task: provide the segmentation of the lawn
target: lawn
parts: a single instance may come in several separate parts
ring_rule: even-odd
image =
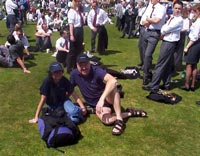
[[[200,117],[199,119],[200,106],[196,105],[195,101],[200,100],[199,96],[200,90],[198,89],[194,92],[184,92],[177,87],[183,84],[180,74],[172,78],[179,81],[172,86],[172,91],[183,97],[182,101],[175,105],[167,105],[151,101],[146,98],[148,92],[142,90],[142,79],[128,80],[118,80],[122,84],[125,95],[121,102],[123,108],[132,107],[144,109],[148,112],[148,118],[130,118],[127,122],[127,127],[122,136],[112,136],[111,131],[112,127],[102,125],[95,115],[91,115],[83,125],[82,123],[79,127],[82,133],[83,137],[77,144],[60,148],[60,149],[66,152],[64,154],[54,149],[50,149],[46,148],[45,144],[41,139],[37,128],[37,124],[31,125],[28,122],[34,115],[39,98],[39,88],[42,81],[47,75],[48,65],[56,59],[51,57],[52,53],[31,52],[36,59],[24,62],[31,69],[31,74],[24,74],[19,68],[6,68],[0,67],[0,123],[1,127],[0,132],[0,156],[56,156],[60,155],[75,156],[83,155],[81,156],[196,156],[200,155]],[[104,65],[112,69],[119,71],[127,66],[136,66],[139,62],[139,55],[137,45],[138,39],[120,39],[121,32],[118,32],[114,25],[107,25],[109,40],[109,46],[106,54],[100,56]],[[31,45],[35,45],[35,40],[34,36],[35,28],[35,23],[29,23],[23,28],[28,36]],[[7,32],[4,21],[0,21],[1,28],[0,44],[5,44]],[[86,49],[89,50],[90,42],[90,30],[85,26],[85,37]],[[154,64],[156,62],[159,51],[159,44],[154,54]],[[58,32],[53,34],[53,45],[59,36]],[[95,56],[99,56],[96,52]],[[65,71],[65,75],[68,76]]]

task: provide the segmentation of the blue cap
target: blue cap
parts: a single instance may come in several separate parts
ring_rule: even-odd
[[[77,61],[76,59],[77,63],[85,62],[89,62],[90,59],[89,58],[86,54],[81,54],[77,57]]]
[[[50,64],[49,69],[50,72],[54,72],[63,70],[63,69],[62,65],[58,62],[54,62]]]

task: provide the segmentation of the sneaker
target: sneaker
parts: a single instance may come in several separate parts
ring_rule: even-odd
[[[50,56],[55,57],[56,57],[57,53],[58,52],[54,52],[54,54]]]

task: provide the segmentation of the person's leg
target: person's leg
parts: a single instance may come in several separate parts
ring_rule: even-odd
[[[95,52],[95,43],[97,32],[94,32],[92,29],[91,31],[91,47],[90,52]]]
[[[68,101],[65,101],[64,106],[65,111],[66,111],[68,116],[73,122],[77,124],[83,121],[83,117],[82,113],[81,108],[72,103],[70,100],[66,100]]]
[[[197,64],[193,64],[192,67],[192,79],[191,86],[191,90],[194,90],[195,86],[196,79],[198,71],[197,68]]]
[[[185,86],[188,90],[190,86],[190,79],[192,75],[192,64],[188,64],[187,62],[186,67],[186,73],[185,82]]]

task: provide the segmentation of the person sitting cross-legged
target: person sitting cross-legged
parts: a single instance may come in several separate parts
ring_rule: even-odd
[[[117,80],[111,75],[106,72],[106,71],[99,67],[93,66],[90,64],[88,56],[85,54],[80,54],[77,58],[77,69],[74,69],[70,74],[70,81],[73,87],[78,86],[79,89],[85,100],[88,105],[96,110],[96,114],[99,119],[106,125],[109,125],[114,124],[114,126],[112,132],[113,135],[121,135],[125,129],[126,127],[125,123],[123,119],[128,118],[132,116],[139,117],[146,117],[147,113],[146,112],[142,110],[137,110],[132,108],[128,108],[127,107],[126,112],[121,113],[121,108],[120,95],[117,88]]]

